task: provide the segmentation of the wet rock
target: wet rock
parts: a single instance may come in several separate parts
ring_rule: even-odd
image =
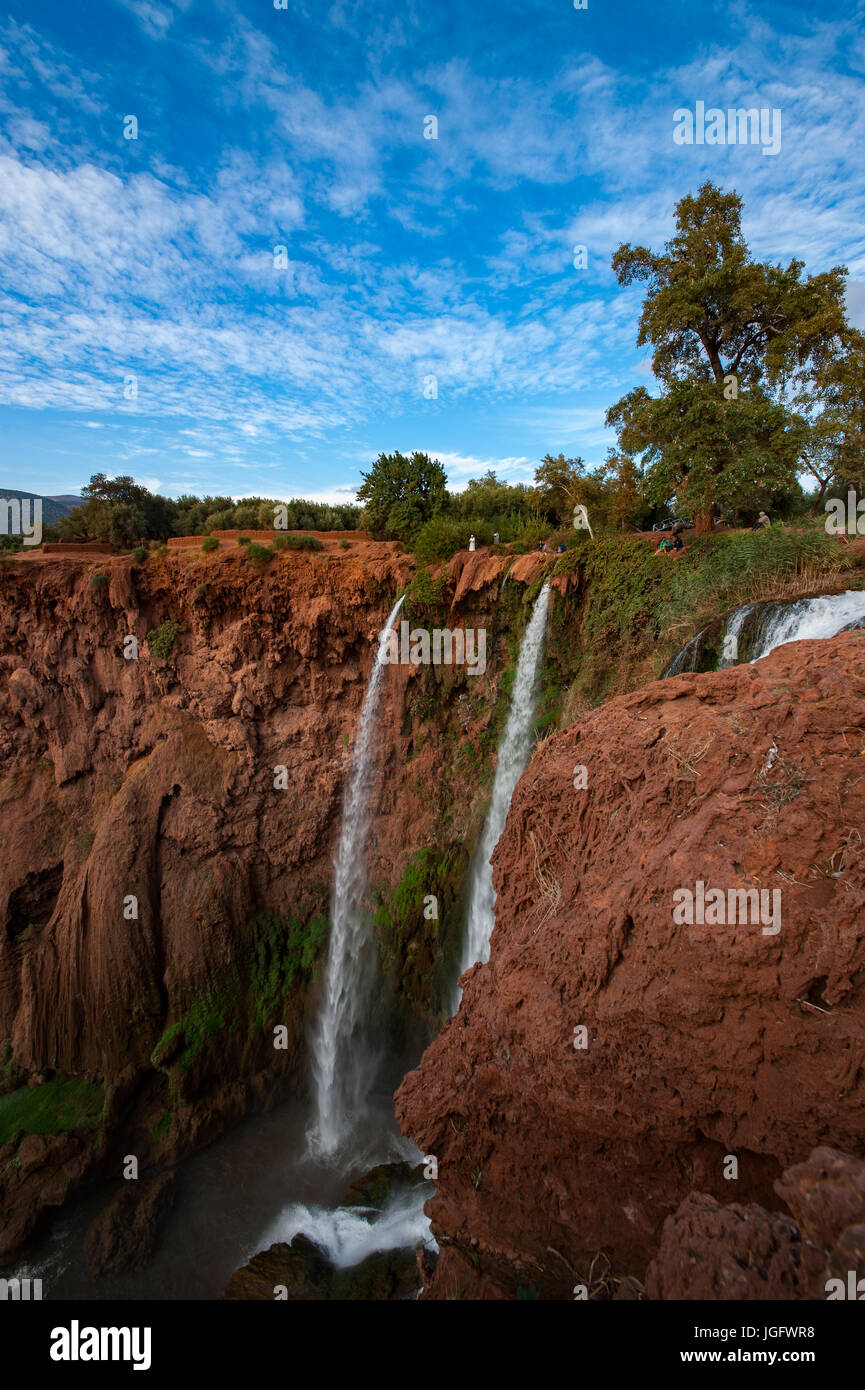
[[[290,1301],[357,1300],[371,1301],[416,1299],[420,1286],[416,1252],[411,1249],[376,1253],[349,1269],[337,1269],[323,1252],[306,1237],[299,1233],[290,1244],[280,1243],[257,1255],[233,1276],[224,1296],[227,1301],[284,1300]]]
[[[348,1187],[339,1205],[346,1207],[367,1207],[379,1210],[384,1206],[393,1191],[412,1187],[424,1183],[424,1169],[422,1164],[415,1167],[406,1162],[377,1165]]]
[[[104,1153],[104,1139],[98,1134],[22,1135],[18,1132],[3,1149],[4,1160],[0,1177],[0,1266],[9,1262],[34,1229],[47,1210],[61,1206],[68,1196],[96,1168]]]
[[[84,1247],[88,1279],[96,1281],[105,1276],[142,1268],[150,1259],[157,1247],[162,1227],[173,1206],[175,1198],[175,1176],[173,1172],[166,1172],[149,1181],[126,1181],[90,1224],[86,1233]]]

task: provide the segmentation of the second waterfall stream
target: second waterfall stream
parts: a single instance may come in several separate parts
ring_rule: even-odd
[[[370,796],[374,763],[376,729],[388,636],[406,595],[395,603],[379,635],[376,656],[364,699],[344,795],[340,834],[334,862],[330,939],[325,974],[322,1005],[311,1040],[315,1112],[309,1147],[324,1155],[333,1154],[349,1134],[374,1078],[376,1058],[357,1034],[368,1016],[369,997],[375,977],[363,901],[366,884],[365,849],[370,823]]]
[[[491,936],[495,918],[495,895],[493,887],[491,858],[505,825],[511,800],[518,781],[529,760],[535,703],[535,689],[545,638],[550,585],[547,580],[541,589],[521,643],[506,724],[500,744],[491,800],[472,872],[467,924],[458,976],[475,963],[489,958]],[[452,1014],[459,1008],[461,992],[457,983],[451,1006]]]

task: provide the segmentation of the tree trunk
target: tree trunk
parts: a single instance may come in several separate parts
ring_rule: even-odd
[[[830,480],[823,480],[819,479],[816,480],[820,482],[820,488],[812,504],[810,511],[810,515],[812,519],[816,517],[820,504]]]
[[[710,535],[714,533],[714,508],[710,506],[700,510],[696,513],[696,531],[697,535]]]

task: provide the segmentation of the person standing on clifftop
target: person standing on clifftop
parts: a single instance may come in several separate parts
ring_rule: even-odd
[[[469,550],[472,552],[476,550],[476,537],[472,534],[469,541]]]

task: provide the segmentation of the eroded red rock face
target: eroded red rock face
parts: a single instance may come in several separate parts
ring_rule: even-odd
[[[490,961],[466,973],[461,1008],[396,1094],[400,1124],[439,1165],[438,1193],[428,1208],[443,1252],[427,1296],[513,1297],[519,1285],[568,1298],[602,1251],[616,1277],[642,1279],[660,1244],[663,1221],[692,1193],[784,1214],[788,1191],[775,1180],[824,1142],[854,1156],[865,1154],[865,855],[865,638],[854,632],[826,642],[793,643],[753,666],[659,682],[607,704],[541,745],[520,782],[494,860],[498,907]],[[713,925],[674,922],[674,892],[707,888],[780,891],[780,931],[765,932],[762,920]],[[764,1244],[784,1244],[768,1215]],[[738,1159],[738,1178],[727,1180],[728,1155]]]
[[[107,591],[91,586],[92,569],[51,560],[4,584],[4,649],[0,652],[3,858],[0,868],[0,919],[7,923],[0,949],[0,1038],[9,1038],[20,1065],[97,1072],[109,1082],[129,1064],[145,1063],[161,1030],[189,996],[226,974],[251,942],[243,926],[260,907],[281,908],[287,915],[318,900],[326,905],[331,838],[350,747],[379,628],[394,597],[411,575],[411,563],[389,552],[377,563],[289,555],[276,559],[267,575],[254,574],[240,551],[235,559],[173,558],[135,570],[125,561],[106,564]],[[155,660],[144,639],[170,615],[184,626],[169,660]],[[123,660],[123,641],[130,634],[139,640],[139,659]],[[275,767],[286,767],[287,791],[274,791]],[[124,918],[124,898],[138,899],[138,919]]]
[[[35,1073],[65,1072],[103,1083],[107,1101],[101,1132],[62,1136],[16,1168],[16,1144],[0,1154],[0,1262],[19,1245],[45,1208],[57,1206],[99,1167],[120,1171],[104,1135],[147,1165],[169,1161],[212,1138],[251,1109],[273,1103],[285,1078],[304,1085],[305,1032],[318,1004],[311,972],[299,979],[279,1016],[289,1035],[282,1051],[260,1018],[238,1017],[230,991],[260,947],[262,911],[307,920],[328,911],[332,858],[346,773],[381,624],[415,569],[399,546],[359,539],[315,555],[287,552],[257,571],[236,544],[207,557],[187,546],[137,566],[128,559],[34,558],[3,574],[0,592],[0,1061],[3,1090],[21,1086]],[[455,668],[390,667],[383,685],[374,822],[368,845],[370,890],[398,885],[411,854],[436,842],[459,847],[482,815],[487,791],[476,771],[507,651],[505,635],[493,629],[498,588],[497,576],[474,590],[452,622],[490,628],[489,668],[474,681]],[[201,1045],[180,1062],[176,1028],[195,1004],[207,1027]],[[168,660],[154,658],[145,637],[170,617],[182,625]],[[418,974],[437,945],[434,925],[412,958]],[[420,1041],[436,1023],[420,1002],[412,1019]],[[139,660],[124,660],[124,641],[138,639]],[[137,899],[137,917],[124,915],[128,897]],[[274,787],[276,768],[285,768],[285,788]]]
[[[865,1162],[821,1146],[804,1163],[792,1166],[774,1186],[793,1216],[735,1203],[724,1206],[705,1194],[691,1194],[664,1224],[659,1252],[648,1269],[646,1289],[652,1299],[695,1300],[779,1300],[859,1297],[858,1283],[865,1271]]]

